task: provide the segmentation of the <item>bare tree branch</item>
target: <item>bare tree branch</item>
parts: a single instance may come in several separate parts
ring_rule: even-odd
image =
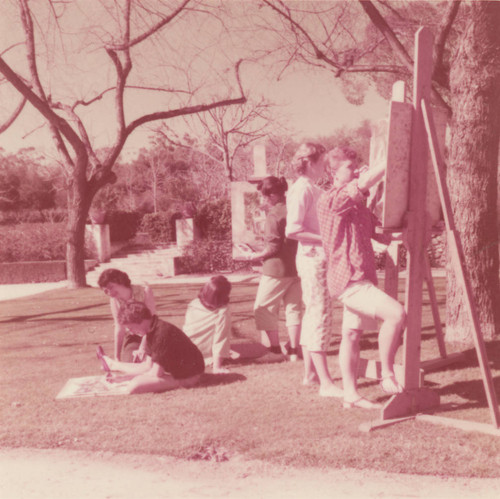
[[[148,38],[169,23],[180,14],[191,0],[184,0],[184,2],[173,12],[154,25],[147,31],[131,40],[129,39],[124,41],[120,44],[111,45],[108,47],[112,50],[119,51],[128,50],[132,47],[138,44]],[[130,13],[130,5],[129,8],[129,15]]]
[[[41,105],[45,112],[40,111],[48,120],[50,129],[56,145],[62,156],[66,158],[68,165],[72,165],[72,159],[60,134],[61,126],[60,120],[55,120],[48,117],[51,113],[50,107],[46,96],[40,81],[36,61],[36,53],[33,23],[27,0],[20,0],[21,19],[23,24],[26,40],[28,65],[31,77],[31,83],[37,93],[38,100],[37,105]],[[73,146],[77,148],[80,146],[72,135],[67,128],[72,129],[68,126],[62,128],[66,129],[65,135]],[[25,92],[21,92],[35,107],[36,106]],[[32,99],[36,94],[29,89]],[[12,74],[17,76],[12,70]],[[55,124],[59,122],[59,127]]]
[[[10,127],[14,121],[15,121],[22,111],[27,101],[27,99],[23,96],[21,100],[16,109],[12,112],[11,116],[7,118],[3,124],[0,124],[0,134],[2,133]]]
[[[47,101],[42,100],[38,95],[34,93],[32,89],[26,85],[22,78],[17,75],[4,60],[0,56],[0,71],[13,86],[40,112],[57,131],[62,133],[70,143],[75,150],[79,151],[83,148],[83,144],[78,136],[64,119],[57,115],[50,107]],[[65,155],[67,160],[72,164],[71,157]],[[68,151],[64,145],[64,150]]]
[[[455,20],[459,10],[460,4],[460,0],[453,0],[448,3],[448,7],[442,20],[439,32],[436,37],[435,46],[435,62],[433,78],[442,86],[447,89],[449,89],[449,72],[443,67],[444,53],[445,45],[451,30],[452,25]]]
[[[280,9],[275,5],[271,2],[267,0],[263,0],[263,3],[267,5],[276,12],[283,17],[288,20],[293,30],[299,31],[305,38],[311,46],[313,48],[316,58],[325,62],[329,65],[334,67],[341,71],[342,68],[338,63],[332,59],[327,57],[325,53],[321,50],[308,33],[301,25],[294,20],[291,14],[289,9],[285,6],[283,2],[280,2],[284,8]]]
[[[377,28],[383,34],[390,46],[409,71],[413,73],[413,61],[405,48],[398,39],[394,32],[386,21],[381,15],[370,0],[358,0],[363,9]],[[449,105],[433,86],[432,91],[433,96],[438,100],[440,104],[450,112],[451,109]]]
[[[125,85],[125,89],[130,89],[168,93],[179,94],[191,94],[191,92],[181,89],[167,88],[151,87],[136,85]],[[107,93],[112,92],[116,90],[115,86],[106,89],[101,92],[97,95],[87,100],[80,99],[75,101],[72,107],[74,109],[79,106],[87,107],[102,99]]]

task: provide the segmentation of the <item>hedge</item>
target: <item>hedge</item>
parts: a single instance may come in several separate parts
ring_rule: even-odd
[[[32,262],[24,262],[0,263],[0,284],[38,283],[41,282],[55,282],[67,279],[66,265],[66,261],[48,261],[44,262],[38,261]],[[97,265],[97,260],[85,260],[85,266],[86,272]]]

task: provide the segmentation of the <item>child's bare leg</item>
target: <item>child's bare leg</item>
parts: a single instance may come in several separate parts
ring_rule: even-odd
[[[379,334],[379,352],[381,364],[382,377],[394,376],[394,363],[397,350],[400,344],[401,336],[403,330],[406,317],[404,308],[399,302],[388,296],[387,299],[377,307],[377,314],[383,321]]]
[[[326,352],[320,351],[310,352],[312,361],[320,382],[320,395],[325,396],[342,397],[343,393],[341,389],[334,385],[334,384],[328,369]]]
[[[319,379],[316,370],[312,361],[311,354],[307,347],[302,346],[303,359],[304,365],[304,377],[303,384],[306,385],[313,384],[319,382]]]
[[[291,325],[287,327],[290,344],[290,347],[294,349],[298,347],[300,339],[301,326],[302,325],[299,324],[295,325]]]
[[[181,383],[170,375],[159,377],[147,374],[137,376],[131,380],[128,389],[129,394],[158,393],[160,393],[181,387]]]
[[[379,353],[381,364],[381,372],[382,376],[381,387],[386,393],[393,394],[402,392],[403,388],[396,379],[394,371],[394,365],[396,353],[401,341],[401,336],[404,326],[406,318],[404,307],[390,296],[386,295],[385,299],[377,307],[377,316],[383,320],[379,335]]]
[[[197,385],[201,379],[201,375],[196,375],[191,377],[179,380],[178,380],[180,384],[183,388],[191,388]]]
[[[362,330],[356,329],[347,329],[342,332],[342,336],[339,352],[339,364],[342,376],[344,396],[344,400],[351,402],[358,400],[360,396],[357,390],[357,385],[358,369],[360,354],[360,341]]]

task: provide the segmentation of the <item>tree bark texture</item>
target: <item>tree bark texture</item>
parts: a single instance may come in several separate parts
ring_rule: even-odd
[[[85,256],[85,226],[93,196],[89,188],[88,182],[85,175],[87,167],[85,160],[78,160],[74,168],[80,170],[80,174],[75,174],[69,187],[68,212],[68,237],[66,257],[68,286],[71,288],[80,288],[86,286]]]
[[[467,27],[455,53],[450,76],[452,112],[450,158],[447,179],[455,221],[464,248],[466,268],[469,274],[484,338],[490,339],[500,332],[499,257],[497,203],[498,183],[498,162],[500,122],[500,41],[500,2],[470,2],[470,14]],[[463,294],[454,277],[453,266],[449,263],[447,273],[447,301],[446,336],[449,341],[470,342],[472,331],[463,302]]]

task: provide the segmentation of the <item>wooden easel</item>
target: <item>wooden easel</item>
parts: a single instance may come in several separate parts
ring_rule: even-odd
[[[448,240],[448,246],[458,281],[463,288],[469,317],[473,326],[474,342],[494,428],[484,429],[484,425],[465,422],[463,427],[500,435],[500,417],[497,399],[487,359],[484,342],[468,276],[464,263],[464,256],[459,235],[455,228],[449,195],[444,176],[444,164],[439,150],[436,131],[430,106],[433,36],[428,28],[420,28],[416,34],[415,49],[415,65],[410,156],[408,215],[405,231],[405,243],[408,253],[405,305],[407,313],[407,326],[404,343],[403,378],[404,392],[392,396],[382,409],[381,420],[362,425],[361,429],[366,431],[418,416],[418,414],[439,405],[439,395],[434,391],[422,386],[422,366],[420,355],[423,281],[427,281],[430,296],[434,291],[426,250],[431,236],[426,210],[428,153],[431,153]],[[441,357],[447,358],[437,306],[433,312],[435,321],[440,327],[436,330]],[[425,420],[460,427],[461,423],[453,419],[425,416]]]

